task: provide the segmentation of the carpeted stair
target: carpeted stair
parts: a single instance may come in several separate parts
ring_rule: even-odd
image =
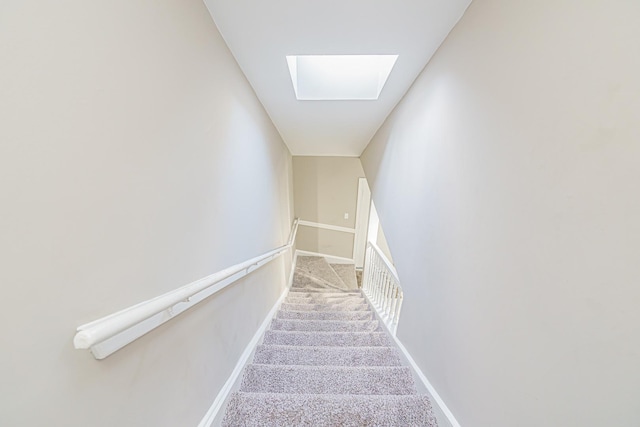
[[[403,365],[393,340],[379,323],[357,287],[353,266],[331,265],[323,258],[309,257],[298,257],[293,286],[256,351],[253,360],[245,369],[239,390],[230,397],[222,425],[236,427],[332,426],[437,426],[427,396],[418,395],[411,370]]]

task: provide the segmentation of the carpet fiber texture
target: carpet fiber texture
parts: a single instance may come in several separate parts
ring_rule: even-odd
[[[253,362],[245,368],[240,388],[228,400],[222,425],[226,427],[353,426],[370,426],[437,427],[428,397],[418,394],[410,367],[405,367],[393,340],[379,323],[357,287],[353,266],[332,266],[324,258],[310,257],[299,257],[292,288],[276,315],[254,355]]]

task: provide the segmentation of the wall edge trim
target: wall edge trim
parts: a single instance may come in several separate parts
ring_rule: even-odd
[[[402,353],[406,361],[410,364],[412,369],[426,388],[432,401],[437,405],[446,418],[451,427],[461,427],[461,426],[451,411],[437,392],[434,387],[412,357],[409,352],[381,316],[380,313],[367,294],[363,290],[362,294],[371,307],[376,318],[384,327],[389,334],[393,339],[397,347]]]
[[[460,423],[458,422],[453,414],[426,376],[419,367],[408,351],[397,337],[392,334],[392,337],[395,341],[398,347],[409,362],[412,368],[416,373],[427,389],[433,401],[440,409],[445,416],[452,427],[461,427]]]

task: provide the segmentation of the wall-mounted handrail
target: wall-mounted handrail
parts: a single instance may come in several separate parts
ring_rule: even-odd
[[[395,335],[397,328],[403,296],[403,292],[400,283],[396,269],[386,257],[378,246],[374,243],[369,241],[366,248],[363,281],[363,291],[391,332]]]
[[[259,267],[269,262],[291,248],[295,242],[298,226],[298,218],[293,224],[289,238],[286,244],[261,255],[217,272],[211,275],[169,292],[94,321],[78,327],[73,341],[76,349],[88,349],[152,317],[172,308],[178,304],[189,301],[195,295],[241,272],[249,273],[252,267]],[[236,280],[225,283],[226,287]],[[170,318],[174,315],[170,313]]]

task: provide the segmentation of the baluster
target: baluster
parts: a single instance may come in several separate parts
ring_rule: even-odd
[[[397,326],[399,319],[400,312],[403,300],[403,294],[401,290],[398,297],[398,301],[397,308],[394,318],[394,324],[397,329]]]
[[[384,302],[383,306],[382,311],[383,316],[386,317],[388,313],[388,310],[390,302],[390,296],[391,280],[390,276],[388,272],[385,267],[385,279],[384,298]]]
[[[384,309],[386,301],[386,295],[387,279],[388,279],[386,270],[383,265],[381,279],[381,283],[380,304],[380,313],[384,318]]]
[[[398,325],[401,308],[403,301],[403,293],[399,283],[388,266],[384,259],[372,245],[368,244],[365,253],[365,260],[363,274],[363,290],[379,314],[382,319],[394,335]]]
[[[389,274],[387,273],[387,269],[383,262],[382,265],[382,282],[380,288],[380,314],[384,317],[384,307],[387,302],[387,284],[389,281]]]
[[[395,313],[396,315],[398,297],[399,289],[397,282],[394,281],[392,297],[392,303],[390,312],[389,317],[393,321],[394,318],[395,320]]]
[[[370,262],[370,248],[368,245],[365,252],[365,262],[363,267],[362,282],[362,289],[365,294],[367,293],[368,288],[369,284]]]
[[[375,304],[377,300],[379,283],[378,280],[379,273],[379,269],[378,262],[376,254],[372,251],[372,264],[374,268],[374,274],[372,280],[373,289],[372,290],[372,302]]]
[[[384,295],[385,273],[382,261],[378,258],[379,266],[379,280],[378,278],[379,285],[379,289],[377,301],[378,306],[381,307],[383,304]]]
[[[376,268],[376,264],[375,257],[373,251],[371,253],[370,266],[371,270],[370,275],[370,281],[369,294],[372,299],[375,293],[375,289],[376,283],[375,284]]]
[[[382,288],[383,272],[381,267],[381,263],[379,258],[376,253],[376,265],[377,269],[376,284],[376,293],[375,302],[378,307],[380,304],[381,297],[382,293]]]
[[[395,286],[396,288],[396,282],[393,278],[393,276],[389,275],[389,305],[387,308],[387,316],[391,319],[392,319],[391,315],[392,307],[393,309]]]
[[[391,275],[390,275],[389,296],[389,302],[387,310],[387,315],[389,319],[392,319],[392,310],[394,302],[395,288],[396,286],[395,281]]]
[[[366,295],[371,299],[372,292],[373,286],[372,280],[373,276],[373,263],[372,254],[370,250],[370,248],[368,248],[367,268],[367,274],[366,272],[367,278],[366,291]]]
[[[369,291],[369,295],[372,301],[374,297],[376,289],[376,270],[375,259],[372,254],[371,264],[370,281]]]

